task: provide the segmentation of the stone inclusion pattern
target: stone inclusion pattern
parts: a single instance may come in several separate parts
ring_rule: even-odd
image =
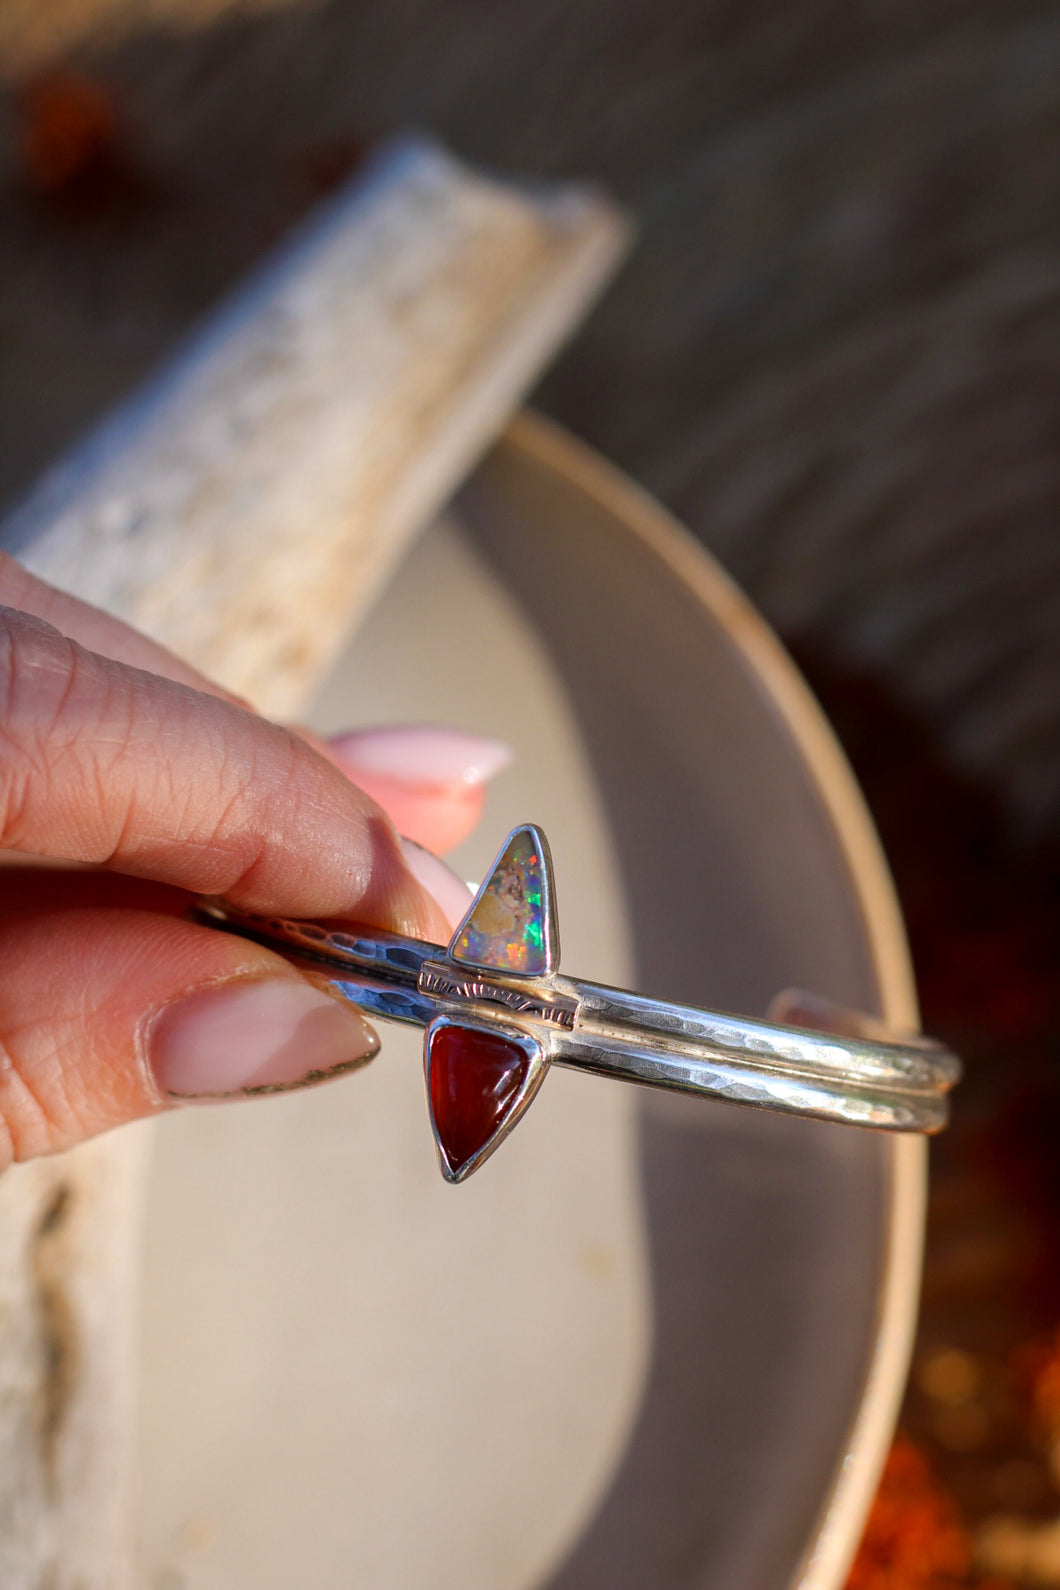
[[[542,975],[547,969],[547,954],[543,857],[531,831],[524,829],[515,833],[481,892],[450,951],[452,958],[481,967],[527,976]]]

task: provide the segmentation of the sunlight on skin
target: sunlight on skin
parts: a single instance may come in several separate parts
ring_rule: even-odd
[[[189,896],[217,893],[250,911],[309,917],[340,917],[444,943],[465,905],[467,890],[437,857],[411,843],[446,849],[469,833],[483,807],[483,781],[509,758],[504,746],[440,727],[374,728],[339,737],[339,751],[267,721],[142,635],[31,577],[9,558],[0,557],[0,855],[6,866],[0,917],[0,1052],[7,1082],[0,1096],[0,1165],[65,1148],[89,1136],[192,1097],[232,1098],[314,1083],[370,1060],[379,1040],[359,1014],[271,951],[188,920]],[[362,762],[379,799],[350,780]]]

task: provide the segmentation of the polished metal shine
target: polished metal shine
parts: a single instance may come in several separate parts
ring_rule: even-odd
[[[519,1118],[551,1063],[688,1094],[859,1126],[905,1132],[937,1132],[948,1121],[947,1093],[960,1076],[960,1063],[945,1048],[920,1036],[889,1033],[874,1019],[793,995],[788,1008],[810,1009],[813,1028],[706,1011],[564,976],[557,971],[558,941],[551,862],[545,836],[532,824],[513,830],[447,948],[382,932],[244,915],[218,902],[202,902],[198,916],[213,925],[263,942],[327,981],[334,990],[371,1016],[427,1027],[428,1080],[431,1033],[442,1023],[501,1034],[526,1046],[533,1059],[533,1084],[470,1161],[456,1171],[447,1163],[432,1115],[444,1175],[462,1181],[491,1154]],[[512,858],[520,847],[533,864],[532,893],[511,890]],[[531,974],[510,968],[526,961],[546,968]]]

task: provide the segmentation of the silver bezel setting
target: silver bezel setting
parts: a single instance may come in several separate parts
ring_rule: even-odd
[[[549,1067],[550,1059],[543,1044],[531,1035],[510,1024],[467,1017],[442,1015],[431,1022],[426,1031],[424,1045],[424,1071],[429,1119],[443,1177],[449,1184],[457,1184],[465,1180],[485,1162],[519,1121],[535,1096]],[[491,1137],[458,1169],[448,1162],[435,1119],[430,1081],[432,1043],[438,1032],[451,1028],[475,1032],[511,1043],[522,1051],[529,1063],[523,1082],[503,1119]]]
[[[541,978],[551,976],[558,968],[560,956],[559,926],[555,903],[555,890],[551,850],[543,830],[534,823],[517,824],[506,837],[468,909],[455,930],[447,947],[448,958],[457,966],[491,972],[500,972],[509,977]],[[530,833],[541,858],[542,917],[544,966],[541,970],[530,973],[520,973],[507,968],[500,968],[455,951],[460,939],[488,888],[508,849],[519,833]]]

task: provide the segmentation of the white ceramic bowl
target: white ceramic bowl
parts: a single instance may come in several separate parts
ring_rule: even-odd
[[[144,1571],[156,1590],[350,1590],[783,1590],[836,1590],[856,1543],[902,1390],[918,1281],[924,1165],[922,1143],[639,1091],[574,1073],[554,1073],[506,1147],[466,1187],[444,1187],[432,1160],[416,1035],[387,1029],[383,1054],[367,1072],[313,1094],[164,1120],[147,1215],[139,1522]],[[885,870],[857,791],[823,720],[773,637],[705,554],[651,502],[562,433],[531,417],[521,419],[406,563],[319,700],[319,728],[399,718],[447,721],[512,740],[518,760],[492,791],[485,828],[458,860],[475,877],[516,821],[540,821],[553,843],[566,970],[697,1003],[755,1013],[783,986],[800,985],[908,1024],[915,1015],[901,927]]]

